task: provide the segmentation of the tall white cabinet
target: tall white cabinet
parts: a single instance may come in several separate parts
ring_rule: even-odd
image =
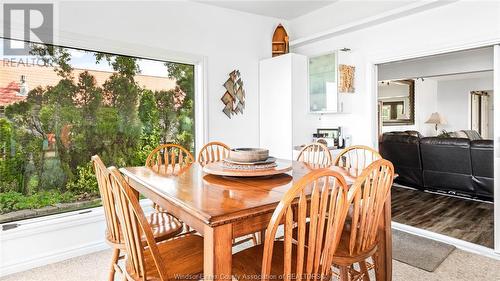
[[[306,56],[290,53],[285,55],[263,60],[260,63],[259,83],[260,125],[260,147],[269,149],[270,155],[279,158],[292,160],[293,154],[293,146],[309,142],[310,134],[300,127],[303,122],[294,122],[294,119],[300,118],[303,114],[295,114],[306,110],[308,101],[307,97],[308,89],[308,61]]]

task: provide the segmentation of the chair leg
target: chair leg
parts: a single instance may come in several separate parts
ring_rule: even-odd
[[[116,248],[113,251],[111,263],[109,276],[108,280],[110,281],[114,281],[115,274],[116,270],[115,269],[115,265],[117,264],[120,254],[120,249]]]
[[[360,268],[360,270],[362,274],[363,281],[370,281],[368,269],[366,262],[367,261],[363,261],[365,260],[359,262]]]
[[[375,273],[376,279],[377,281],[382,280],[382,271],[380,267],[380,265],[384,264],[380,260],[380,255],[377,254],[379,253],[375,253],[373,257],[372,255],[372,261],[373,259]]]
[[[348,267],[344,266],[339,266],[340,272],[340,281],[349,281],[349,274],[348,270],[349,271]]]

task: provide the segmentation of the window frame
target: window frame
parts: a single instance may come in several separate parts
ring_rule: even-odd
[[[135,44],[131,44],[107,40],[96,40],[94,37],[84,41],[76,40],[66,40],[62,43],[54,42],[53,46],[92,52],[98,52],[116,55],[126,56],[163,62],[170,62],[184,64],[189,64],[194,66],[194,121],[195,125],[194,136],[194,156],[201,149],[208,140],[208,103],[205,97],[207,90],[206,70],[207,60],[206,56],[176,52],[160,48],[156,48]],[[14,221],[5,224],[5,225],[14,224],[19,226],[26,222],[30,223],[48,221],[59,218],[59,215],[67,212],[57,213]],[[103,207],[100,206],[91,208],[85,208],[74,212],[82,214],[75,214],[70,218],[72,219],[76,216],[84,215],[90,211],[94,211]],[[38,44],[46,44],[42,42],[21,40],[13,38],[8,38],[4,36],[0,36],[0,40],[15,40]],[[96,42],[96,47],[88,47],[92,42]]]

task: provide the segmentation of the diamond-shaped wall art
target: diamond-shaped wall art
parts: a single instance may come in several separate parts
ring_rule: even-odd
[[[229,75],[229,77],[223,86],[225,87],[226,91],[221,99],[225,106],[223,110],[222,110],[226,115],[229,119],[233,114],[243,113],[243,109],[245,108],[245,91],[243,88],[243,82],[241,79],[239,70],[233,70]]]

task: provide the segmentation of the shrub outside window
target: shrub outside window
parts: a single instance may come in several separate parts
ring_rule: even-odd
[[[98,154],[107,165],[124,166],[143,165],[149,152],[160,143],[179,143],[193,152],[194,143],[194,66],[91,51],[39,44],[31,44],[30,56],[1,56],[0,75],[0,223],[92,207],[100,205],[98,188],[90,161],[91,155]],[[0,44],[5,44],[5,39],[0,39]]]

